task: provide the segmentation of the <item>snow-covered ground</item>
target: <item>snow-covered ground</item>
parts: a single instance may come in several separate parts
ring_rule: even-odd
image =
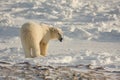
[[[91,64],[95,66],[102,66],[109,70],[115,70],[120,71],[120,0],[0,0],[0,61],[7,61],[12,63],[28,61],[34,64],[51,65],[70,65],[87,64]],[[62,28],[62,29],[64,33],[64,40],[61,44],[59,41],[51,41],[49,45],[49,48],[48,53],[46,57],[42,57],[31,59],[25,59],[19,36],[19,30],[22,24],[29,21],[35,21],[40,23],[44,23],[55,26],[56,27]]]

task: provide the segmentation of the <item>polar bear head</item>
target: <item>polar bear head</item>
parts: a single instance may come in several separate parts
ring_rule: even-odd
[[[61,43],[63,39],[63,33],[61,29],[59,28],[51,27],[50,29],[51,35],[52,40],[53,39],[58,39]]]

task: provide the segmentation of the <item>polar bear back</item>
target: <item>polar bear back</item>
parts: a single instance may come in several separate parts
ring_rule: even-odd
[[[28,32],[29,34],[30,35],[35,38],[39,38],[39,39],[43,37],[44,33],[45,34],[47,27],[46,25],[41,24],[37,24],[34,22],[30,22],[23,24],[23,25],[21,29],[21,33],[25,34],[25,36]],[[28,36],[27,34],[26,38]],[[38,39],[37,39],[37,40],[38,40]]]

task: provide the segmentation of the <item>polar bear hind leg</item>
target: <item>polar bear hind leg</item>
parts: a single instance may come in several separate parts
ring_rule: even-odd
[[[40,55],[40,48],[39,43],[36,43],[32,48],[32,57],[34,58],[35,57],[39,57]]]
[[[23,39],[22,41],[22,45],[25,53],[25,57],[28,58],[32,58],[31,51],[31,49],[29,45],[25,42],[24,41]]]

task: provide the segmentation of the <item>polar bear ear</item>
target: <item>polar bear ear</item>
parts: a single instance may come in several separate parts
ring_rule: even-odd
[[[53,27],[52,27],[49,29],[53,32],[55,32],[56,29]]]

